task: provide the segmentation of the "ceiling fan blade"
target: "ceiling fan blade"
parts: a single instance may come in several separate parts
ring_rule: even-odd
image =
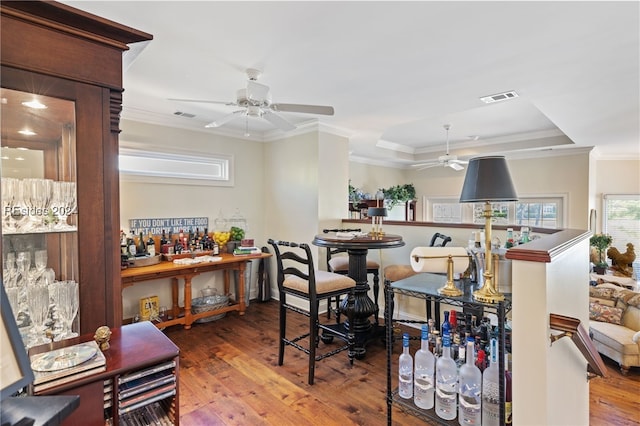
[[[426,164],[422,164],[414,165],[418,167],[416,170],[419,171],[426,169],[440,166],[440,163],[424,163]]]
[[[246,95],[248,100],[260,103],[265,101],[270,98],[270,90],[268,86],[249,80],[247,83]]]
[[[280,129],[284,131],[288,131],[296,129],[296,126],[295,126],[285,119],[277,114],[269,110],[265,110],[262,115],[262,119],[263,118]]]
[[[448,166],[456,171],[460,171],[464,169],[464,167],[455,162],[450,162],[452,163],[447,164]]]
[[[293,112],[313,114],[330,115],[334,115],[334,108],[330,106],[308,105],[301,104],[297,104],[277,103],[270,106],[274,111],[283,112]]]
[[[167,100],[174,101],[182,102],[201,103],[220,104],[232,106],[237,106],[237,102],[219,101],[207,100],[185,99],[170,98]]]
[[[212,122],[206,125],[205,124],[205,128],[212,128],[219,127],[223,125],[237,117],[237,116],[242,115],[247,111],[245,110],[238,110],[236,111],[235,111],[230,114],[224,116],[219,119]]]

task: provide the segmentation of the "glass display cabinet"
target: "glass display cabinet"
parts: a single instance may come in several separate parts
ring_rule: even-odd
[[[120,278],[118,141],[122,95],[123,55],[132,43],[146,43],[153,37],[149,34],[53,1],[7,1],[0,2],[1,178],[2,221],[1,231],[2,283],[6,288],[27,346],[94,332],[100,326],[119,326],[122,322],[122,306]]]
[[[0,87],[1,141],[1,177],[3,282],[26,347],[77,336],[79,329],[78,312],[79,306],[78,221],[76,171],[75,105],[72,101]]]

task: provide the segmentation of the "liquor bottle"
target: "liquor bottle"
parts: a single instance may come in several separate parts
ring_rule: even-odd
[[[403,333],[403,352],[399,358],[399,395],[403,398],[411,398],[413,395],[413,360],[409,352],[409,337],[408,333]]]
[[[466,345],[464,342],[458,346],[458,355],[456,360],[456,366],[459,372],[460,368],[466,363]]]
[[[130,257],[135,257],[136,255],[136,249],[135,238],[135,234],[133,230],[131,230],[131,236],[129,240],[129,251]]]
[[[487,366],[486,353],[483,349],[478,349],[475,363],[476,367],[478,367],[481,372],[485,370]]]
[[[156,253],[155,241],[151,232],[150,231],[149,236],[147,242],[147,252],[151,257],[155,257]]]
[[[432,409],[434,405],[434,384],[435,358],[429,350],[428,335],[428,327],[425,323],[421,330],[421,348],[415,354],[414,387],[414,402],[417,407],[424,409]]]
[[[162,232],[160,242],[161,247],[167,244],[168,242],[165,231],[163,228]]]
[[[457,331],[458,326],[457,317],[457,313],[455,310],[451,310],[449,316],[449,321],[451,329],[452,334],[456,331]]]
[[[181,238],[176,238],[174,245],[174,253],[177,254],[181,254],[183,249],[182,243],[180,239]]]
[[[142,256],[146,254],[146,246],[142,231],[141,233],[140,231],[138,241],[136,247],[136,252],[138,256]]]
[[[127,237],[123,230],[121,230],[120,233],[120,238],[121,254],[127,255],[128,253],[128,244]]]
[[[505,354],[505,425],[512,425],[512,374],[509,369],[509,365],[508,354]]]
[[[443,337],[445,333],[451,335],[451,325],[449,319],[449,315],[450,315],[449,311],[444,311],[444,320],[441,326],[441,334]]]
[[[512,248],[514,245],[513,228],[507,228],[507,240],[505,244],[505,248]]]
[[[484,370],[482,381],[482,426],[498,426],[500,421],[499,379],[498,356],[498,347],[496,339],[491,339],[491,362],[488,368]]]
[[[408,333],[403,333],[403,352],[399,358],[399,396],[406,399],[412,398],[413,394],[413,359],[409,352],[409,337]]]
[[[455,363],[451,357],[450,350],[450,334],[445,334],[442,338],[443,345],[442,356],[437,359],[435,373],[436,379],[435,408],[436,414],[441,418],[447,420],[453,420],[456,416],[456,405],[458,382],[457,371]]]
[[[467,342],[466,351],[466,363],[461,366],[459,373],[459,412],[458,416],[459,424],[463,426],[470,425],[481,425],[481,402],[482,380],[482,373],[474,364],[474,342]]]

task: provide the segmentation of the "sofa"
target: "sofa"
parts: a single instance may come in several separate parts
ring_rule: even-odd
[[[631,367],[640,367],[640,292],[633,291],[610,283],[605,283],[590,287],[589,325],[591,337],[598,352],[617,362],[620,366],[622,374],[626,375]]]

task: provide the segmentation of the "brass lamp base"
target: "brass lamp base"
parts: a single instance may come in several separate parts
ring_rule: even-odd
[[[474,291],[473,296],[475,300],[485,303],[497,303],[505,300],[504,294],[500,293],[493,288],[493,284],[490,278],[485,277],[484,285],[478,290]]]
[[[447,261],[447,280],[446,285],[442,287],[437,290],[440,295],[455,297],[460,296],[464,293],[454,285],[453,278],[453,256],[449,254]]]

